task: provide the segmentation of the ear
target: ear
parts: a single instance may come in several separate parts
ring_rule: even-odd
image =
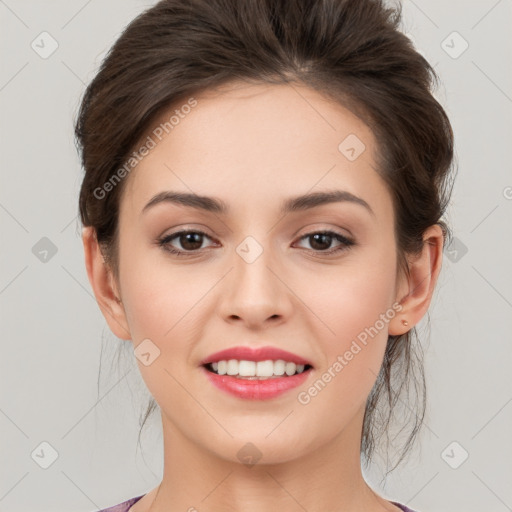
[[[112,271],[105,261],[100,249],[96,236],[96,230],[89,226],[82,229],[82,239],[84,250],[86,269],[90,283],[101,311],[114,335],[121,339],[129,340],[131,337],[124,309],[120,301],[118,291]]]
[[[443,244],[443,232],[440,225],[436,224],[427,229],[423,236],[423,248],[421,253],[409,260],[409,276],[401,275],[396,301],[402,305],[402,309],[389,323],[389,334],[394,335],[404,334],[417,324],[428,310],[438,277],[441,269]],[[403,320],[407,321],[408,325],[403,325]]]

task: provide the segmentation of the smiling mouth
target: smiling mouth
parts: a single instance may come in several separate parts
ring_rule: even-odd
[[[308,364],[304,365],[287,362],[283,360],[269,360],[256,362],[252,361],[239,360],[222,360],[217,362],[209,363],[202,365],[207,370],[216,375],[225,375],[239,379],[250,380],[266,380],[284,378],[304,373],[312,369],[312,366]]]

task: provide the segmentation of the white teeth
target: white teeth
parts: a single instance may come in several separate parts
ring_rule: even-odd
[[[255,376],[256,374],[256,362],[252,361],[249,361],[243,360],[238,362],[238,374],[241,376]]]
[[[227,375],[237,375],[238,373],[238,361],[236,360],[228,360],[227,363]]]
[[[222,361],[218,361],[218,367],[217,372],[219,375],[223,375],[227,373],[227,361],[223,360]]]
[[[256,363],[256,375],[262,377],[270,377],[273,375],[274,371],[274,364],[272,360],[268,360],[264,361],[260,361]]]
[[[295,374],[296,368],[296,364],[291,362],[287,362],[285,366],[285,373],[290,376],[294,374]]]
[[[284,375],[285,371],[285,367],[286,363],[284,360],[278,360],[274,362],[274,374],[280,376]]]
[[[286,373],[289,376],[302,373],[305,369],[305,365],[288,362],[281,360],[268,360],[255,362],[246,360],[238,360],[233,359],[229,360],[222,360],[211,364],[211,367],[216,374],[223,375],[237,376],[240,378],[271,378],[275,376],[282,376]]]

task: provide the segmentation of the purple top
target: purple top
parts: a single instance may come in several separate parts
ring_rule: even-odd
[[[144,495],[132,498],[124,502],[109,508],[101,510],[97,512],[128,512],[131,506],[141,499]],[[416,512],[411,509],[397,502],[391,501],[391,503],[395,505],[405,512]]]
[[[129,508],[142,498],[145,495],[140,495],[140,496],[132,498],[126,501],[114,506],[104,509],[97,511],[100,512],[128,512]]]

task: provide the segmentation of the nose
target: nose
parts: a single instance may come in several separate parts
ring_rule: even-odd
[[[233,260],[233,268],[224,279],[223,288],[220,295],[218,310],[223,319],[228,322],[244,324],[249,329],[260,329],[271,325],[275,326],[284,322],[290,315],[292,311],[291,291],[285,284],[286,280],[277,263],[271,260],[267,250],[263,251],[255,261],[249,262],[235,252]]]

